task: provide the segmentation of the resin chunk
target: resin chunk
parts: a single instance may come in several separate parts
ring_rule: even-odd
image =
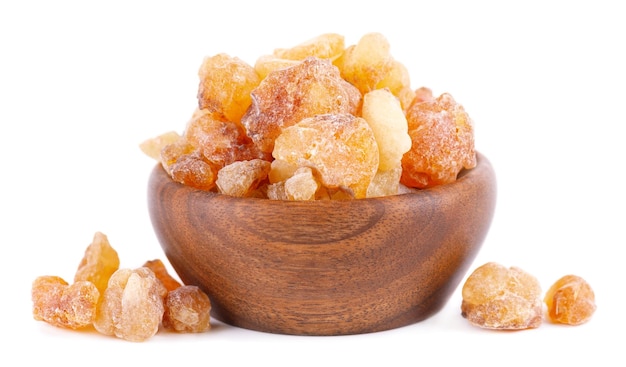
[[[454,182],[459,172],[463,169],[469,169],[476,166],[476,155],[474,147],[473,122],[462,106],[456,103],[450,94],[445,93],[433,100],[422,101],[423,95],[412,104],[408,109],[406,114],[409,132],[412,140],[412,148],[402,157],[402,166],[403,170],[401,182],[408,187],[421,188],[426,188]]]
[[[74,282],[83,281],[88,281],[94,284],[102,295],[107,287],[109,279],[114,272],[118,270],[120,263],[117,251],[111,245],[106,235],[100,232],[96,232],[90,245],[87,246],[83,257],[74,276]]]
[[[467,279],[462,288],[462,303],[461,307],[462,315],[472,324],[484,328],[510,330],[536,328],[542,324],[542,306],[540,285],[536,278],[517,267],[507,268],[492,261],[477,268]]]
[[[151,269],[143,267],[133,269],[121,268],[112,275],[109,281],[108,287],[104,293],[98,305],[94,326],[98,332],[107,335],[115,336],[122,339],[136,342],[145,341],[156,334],[164,313],[164,299],[167,294],[167,290]]]
[[[294,125],[284,129],[277,139],[273,153],[275,159],[284,161],[289,164],[299,167],[309,167],[318,174],[321,184],[328,188],[349,190],[354,198],[365,198],[368,187],[372,179],[378,170],[379,154],[378,148],[374,134],[368,123],[362,118],[347,114],[324,114],[305,119]]]
[[[250,92],[259,84],[261,80],[253,67],[238,58],[221,53],[211,57],[205,58],[198,72],[200,81],[198,91],[198,105],[199,109],[206,109],[224,116],[226,120],[236,123],[240,122],[241,118],[250,105],[251,101]]]
[[[234,162],[220,169],[216,182],[219,193],[237,197],[245,197],[249,196],[259,187],[260,183],[266,180],[271,167],[271,163],[265,160],[257,159],[241,161]]]
[[[188,285],[184,285],[174,290],[169,291],[165,299],[165,311],[163,315],[163,326],[168,329],[183,333],[197,333],[209,330],[211,328],[210,317],[211,304],[208,296],[196,286]]]
[[[246,134],[243,128],[237,124],[224,120],[217,114],[208,110],[198,110],[193,115],[187,125],[184,135],[185,141],[199,151],[202,155],[203,159],[218,170],[227,165],[237,161],[268,157],[259,152]]]
[[[571,325],[579,325],[588,321],[592,316],[596,310],[595,295],[590,285],[581,277],[574,275],[566,275],[557,280],[549,289],[545,294],[544,301],[547,306],[548,316],[552,322]]]
[[[356,88],[341,78],[339,71],[330,61],[309,57],[293,67],[278,70],[271,73],[252,91],[252,105],[242,119],[242,123],[245,127],[248,135],[262,152],[271,153],[274,146],[274,141],[284,128],[291,126],[306,118],[321,114],[334,113],[348,113],[355,114],[360,105],[361,95]]]
[[[74,329],[80,329],[92,325],[96,315],[96,308],[100,293],[94,284],[88,281],[78,281],[70,285],[64,280],[57,276],[41,276],[36,278],[32,284],[31,295],[33,306],[32,313],[35,320],[42,321],[58,327]]]
[[[372,129],[379,149],[379,171],[386,171],[397,167],[400,165],[403,155],[412,147],[412,140],[408,133],[408,123],[398,99],[386,89],[378,89],[368,93],[364,97],[362,111],[362,116],[368,123]]]
[[[214,189],[217,172],[217,168],[216,168],[206,161],[199,151],[197,150],[190,153],[179,156],[175,162],[168,166],[168,170],[172,179],[173,180],[182,184],[202,190],[208,191]]]
[[[316,200],[316,194],[320,186],[320,185],[316,178],[314,177],[312,169],[308,167],[301,167],[296,170],[292,176],[285,181],[284,188],[286,196],[288,200]]]

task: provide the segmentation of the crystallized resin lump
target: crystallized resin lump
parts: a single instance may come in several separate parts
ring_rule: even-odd
[[[108,287],[104,293],[98,306],[94,327],[102,334],[115,336],[122,339],[135,342],[144,341],[155,335],[157,332],[165,310],[164,305],[164,299],[167,294],[167,290],[156,276],[153,271],[145,267],[141,267],[134,270],[123,268],[115,272],[109,280]]]
[[[549,289],[546,293],[544,300],[547,306],[549,318],[552,322],[571,325],[579,325],[588,321],[592,316],[596,310],[595,295],[590,285],[581,277],[574,275],[566,275],[556,281]]]
[[[88,281],[78,281],[70,285],[64,280],[57,276],[41,276],[36,278],[32,284],[31,294],[33,305],[32,313],[35,320],[43,321],[55,326],[65,328],[78,329],[90,326],[94,320],[96,315],[96,308],[100,293],[94,284]]]
[[[461,307],[462,315],[472,324],[483,328],[507,330],[516,330],[540,327],[542,320],[542,306],[540,285],[536,278],[517,267],[508,268],[493,262],[489,262],[476,269],[468,278],[462,287],[462,303]]]
[[[408,69],[391,55],[389,42],[382,34],[373,32],[363,35],[356,44],[346,46],[343,36],[333,33],[323,34],[290,48],[276,48],[273,53],[260,56],[253,67],[241,60],[224,54],[204,58],[199,75],[198,106],[178,141],[172,132],[141,143],[142,150],[153,158],[159,146],[161,151],[157,159],[174,181],[199,189],[235,196],[288,200],[354,199],[394,195],[454,182],[461,171],[476,167],[472,119],[448,92],[436,98],[428,87],[412,89]],[[350,138],[333,136],[334,141],[322,142],[309,138],[310,128],[285,131],[294,126],[308,123],[322,114],[339,121],[347,116],[367,122],[374,135],[376,148],[350,142],[343,147],[352,147],[343,151],[335,143]],[[275,148],[278,139],[299,141],[302,145],[314,141],[318,146],[297,148],[306,154],[293,161],[276,163],[277,157],[286,153]],[[362,167],[364,156],[378,149],[378,161],[372,175]],[[332,160],[327,152],[321,154],[316,148],[336,146]],[[255,160],[267,161],[272,167],[265,178],[266,164]],[[240,180],[234,176],[238,171],[245,176]],[[345,168],[343,173],[335,169],[340,165]]]

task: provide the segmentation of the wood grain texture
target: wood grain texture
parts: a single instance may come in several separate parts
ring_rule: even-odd
[[[148,193],[149,211],[156,235],[168,259],[183,282],[201,287],[211,298],[213,317],[231,325],[265,332],[304,335],[338,335],[368,333],[405,326],[428,318],[443,307],[468,270],[487,234],[494,212],[496,200],[496,179],[491,163],[478,153],[478,167],[461,173],[457,182],[414,193],[389,197],[344,201],[287,202],[248,198],[237,198],[196,190],[173,182],[158,164],[149,178]]]

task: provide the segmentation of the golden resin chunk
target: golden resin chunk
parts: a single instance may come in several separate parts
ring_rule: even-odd
[[[596,310],[595,295],[593,290],[589,284],[581,277],[574,275],[566,275],[557,280],[549,289],[546,293],[544,299],[548,312],[548,317],[552,322],[571,325],[579,325],[588,321],[592,316]]]
[[[242,60],[222,53],[214,56],[205,58],[198,72],[199,79],[200,79],[198,91],[198,109],[206,109],[218,113],[223,116],[229,121],[239,123],[243,115],[250,105],[251,101],[250,92],[260,83],[261,79],[253,67]]]
[[[295,66],[270,73],[252,93],[252,105],[242,120],[248,135],[262,152],[271,153],[274,147],[274,141],[283,129],[295,124],[306,118],[322,114],[332,113],[336,114],[343,113],[356,114],[361,99],[361,95],[356,88],[341,78],[338,69],[327,60],[310,57]]]
[[[308,118],[286,129],[278,136],[273,153],[274,158],[299,167],[308,167],[318,174],[321,182],[326,188],[348,190],[354,198],[365,198],[368,187],[378,169],[379,157],[378,147],[372,129],[364,119],[348,114],[324,114]]]
[[[472,324],[482,328],[508,330],[526,329],[539,327],[542,322],[542,305],[540,284],[536,278],[519,268],[515,267],[508,268],[493,262],[489,262],[477,268],[467,279],[462,288],[462,303],[461,307],[462,315]]]
[[[450,94],[445,93],[438,97],[424,101],[421,98],[429,98],[420,93],[406,112],[409,134],[412,140],[412,148],[402,158],[403,171],[401,181],[405,186],[417,188],[426,188],[454,182],[462,169],[469,169],[476,166],[476,154],[474,146],[474,135],[473,122],[462,106],[456,102]]]

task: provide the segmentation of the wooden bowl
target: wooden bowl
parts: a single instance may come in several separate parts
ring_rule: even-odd
[[[172,181],[159,164],[155,167],[149,179],[148,198],[150,215],[156,235],[170,263],[184,283],[197,285],[208,294],[212,303],[212,316],[225,323],[244,328],[273,333],[305,335],[340,335],[376,332],[413,324],[434,314],[443,307],[466,273],[487,234],[495,208],[496,186],[494,171],[486,158],[478,153],[478,167],[461,173],[455,183],[413,193],[380,198],[339,201],[291,202],[252,198],[238,198],[197,190]]]

